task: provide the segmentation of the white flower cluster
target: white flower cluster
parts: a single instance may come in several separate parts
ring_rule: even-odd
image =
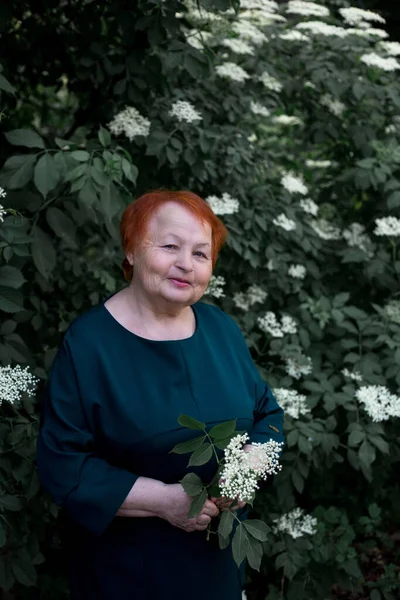
[[[311,373],[313,368],[312,361],[311,357],[301,356],[301,361],[289,357],[284,359],[286,364],[285,366],[285,370],[288,375],[296,379],[300,379],[303,375],[307,375]],[[304,414],[303,412],[299,414]],[[308,410],[305,412],[309,412]]]
[[[250,107],[253,114],[267,117],[270,116],[270,112],[268,108],[265,106],[257,102],[251,101]]]
[[[283,213],[282,213],[272,220],[273,224],[282,228],[286,230],[287,231],[291,231],[296,229],[296,222],[291,219],[290,219]]]
[[[305,195],[308,193],[308,189],[305,184],[302,177],[298,175],[294,175],[293,173],[289,172],[283,175],[281,179],[281,184],[288,192],[293,193],[298,193],[301,195]]]
[[[348,228],[343,230],[342,235],[345,240],[350,247],[357,247],[364,251],[371,257],[373,254],[371,249],[372,243],[370,238],[365,232],[365,227],[356,222],[350,224]]]
[[[349,379],[359,382],[363,381],[362,380],[362,376],[360,372],[356,371],[350,371],[346,368],[341,371],[344,376],[344,377],[351,378]]]
[[[287,315],[283,316],[280,323],[277,317],[273,312],[269,311],[263,317],[259,317],[257,320],[259,326],[265,333],[269,333],[272,337],[277,338],[284,337],[285,334],[295,334],[297,331],[297,325],[294,319]]]
[[[295,539],[304,536],[305,534],[309,535],[313,535],[316,533],[317,523],[318,523],[317,519],[305,514],[303,510],[299,508],[296,508],[288,513],[274,520],[275,525],[273,528],[274,533],[282,532],[289,535]]]
[[[234,294],[233,299],[234,303],[236,307],[246,311],[252,306],[257,303],[263,303],[268,296],[267,292],[260,287],[254,284],[248,288],[247,292],[239,292]]]
[[[278,403],[285,412],[294,419],[299,419],[300,415],[305,415],[311,412],[311,411],[308,405],[307,407],[306,396],[298,393],[296,390],[291,390],[283,388],[276,388],[272,390],[275,397]]]
[[[21,399],[22,393],[26,393],[30,396],[33,396],[36,384],[40,381],[30,373],[27,366],[23,369],[18,365],[14,367],[8,366],[0,367],[0,406],[4,400],[12,404],[18,403]]]
[[[317,216],[319,208],[317,204],[312,200],[309,198],[305,198],[307,199],[301,199],[299,203],[300,206],[305,213],[310,214],[314,216]]]
[[[226,62],[216,67],[216,71],[219,76],[238,82],[244,82],[245,80],[250,78],[250,76],[243,68],[236,64],[231,62]]]
[[[388,319],[400,325],[400,300],[391,300],[385,307],[385,313]]]
[[[204,295],[209,295],[218,298],[225,297],[224,289],[223,289],[226,283],[224,276],[216,276],[212,275],[210,279],[209,283]]]
[[[169,111],[169,115],[175,117],[180,121],[184,121],[188,123],[198,122],[198,121],[202,120],[202,116],[195,108],[190,102],[184,101],[179,100],[172,104],[171,110]]]
[[[256,26],[249,22],[244,20],[236,21],[232,26],[232,30],[242,39],[250,41],[256,45],[259,46],[268,40],[267,36],[259,30]]]
[[[375,220],[376,226],[375,231],[374,229],[374,234],[378,236],[400,236],[400,219],[392,216],[387,217],[379,218]]]
[[[247,54],[254,55],[254,48],[244,40],[233,38],[229,38],[222,40],[221,45],[229,48],[233,52],[237,54]]]
[[[310,16],[329,17],[330,13],[328,8],[320,5],[313,2],[300,0],[291,0],[288,2],[287,13],[296,14],[306,16]]]
[[[306,166],[309,168],[322,168],[322,169],[330,167],[333,163],[329,160],[317,160],[310,159],[306,160]]]
[[[346,108],[346,105],[339,100],[335,98],[328,94],[324,94],[320,99],[320,103],[324,106],[335,116],[339,118],[342,114]]]
[[[304,34],[299,31],[295,30],[290,30],[286,32],[279,35],[278,37],[286,41],[294,41],[305,42],[310,41],[310,38]]]
[[[390,391],[384,386],[370,385],[361,387],[356,391],[355,395],[357,399],[364,407],[367,413],[372,419],[375,422],[385,421],[392,417],[400,417],[400,397],[390,393]]]
[[[350,28],[346,30],[349,35],[356,35],[360,37],[367,38],[372,37],[378,37],[382,39],[389,37],[389,34],[384,30],[376,28],[369,28],[365,29],[357,28]]]
[[[302,125],[303,121],[299,118],[295,116],[283,114],[282,115],[274,116],[272,120],[274,123],[286,126],[297,125]]]
[[[259,80],[264,86],[266,88],[272,91],[279,92],[283,89],[283,85],[275,78],[272,76],[266,71],[265,71],[260,75]]]
[[[224,452],[224,466],[221,476],[221,480],[220,485],[221,495],[233,499],[238,498],[243,501],[247,502],[252,500],[255,492],[259,486],[259,481],[267,479],[268,476],[278,473],[281,469],[279,462],[279,458],[283,444],[272,440],[265,443],[256,443],[252,444],[251,449],[247,452],[243,450],[243,445],[250,439],[246,432],[245,434],[233,437]]]
[[[224,192],[221,198],[215,195],[211,195],[206,198],[206,200],[209,204],[216,215],[235,214],[239,209],[239,202],[236,198],[231,197],[229,193]]]
[[[306,269],[303,265],[299,264],[291,264],[288,270],[288,274],[292,277],[296,279],[304,279],[306,274]]]
[[[6,194],[5,190],[1,187],[0,188],[0,198],[5,198],[7,194]]]
[[[186,42],[196,49],[202,51],[207,43],[210,37],[212,37],[212,33],[204,31],[196,30],[190,30],[185,33]]]
[[[3,222],[4,222],[4,217],[6,216],[7,212],[5,208],[0,203],[0,223]]]
[[[347,29],[333,25],[330,25],[322,21],[308,21],[304,22],[300,22],[294,27],[302,31],[304,30],[316,35],[333,36],[345,38],[348,34]]]
[[[363,21],[373,21],[382,23],[386,22],[384,18],[380,15],[369,10],[366,10],[354,7],[350,7],[348,8],[340,8],[339,12],[347,24],[352,25],[359,25]]]
[[[132,141],[134,137],[141,136],[145,137],[149,135],[150,129],[150,121],[141,115],[135,107],[127,107],[116,115],[108,125],[108,127],[113,134],[118,135],[122,133],[131,141]]]
[[[394,71],[400,69],[400,65],[396,59],[392,56],[385,58],[373,52],[372,53],[364,54],[360,57],[360,61],[364,63],[369,66],[375,67],[382,70],[387,71]]]
[[[312,220],[310,223],[311,226],[320,238],[326,240],[339,240],[341,236],[340,229],[336,227],[330,223],[325,219],[320,219],[316,220]]]
[[[278,10],[279,6],[277,2],[273,0],[241,0],[240,4],[240,8],[244,10],[261,10],[267,12],[272,12]]]
[[[378,45],[378,47],[392,56],[399,56],[400,54],[400,44],[399,42],[391,41],[380,41]]]

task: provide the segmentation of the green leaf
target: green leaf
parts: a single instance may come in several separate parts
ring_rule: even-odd
[[[10,157],[3,166],[0,177],[0,184],[11,189],[16,189],[24,187],[32,179],[33,171],[33,166],[36,159],[36,155],[28,154],[23,155],[15,155]]]
[[[17,289],[22,286],[25,280],[22,274],[19,270],[14,267],[10,266],[4,266],[0,268],[0,285]]]
[[[54,207],[49,207],[46,213],[46,219],[49,225],[54,232],[59,237],[71,248],[77,249],[78,245],[76,241],[76,227],[66,214],[58,208]]]
[[[111,141],[111,135],[109,131],[100,125],[100,128],[98,132],[98,138],[100,142],[103,147],[107,147],[110,145]]]
[[[22,505],[21,501],[18,497],[6,494],[0,496],[0,508],[3,509],[16,512],[22,510]]]
[[[237,528],[233,537],[232,544],[232,552],[235,563],[239,567],[245,558],[250,544],[249,543],[248,535],[245,529],[242,524],[239,524]]]
[[[27,129],[14,129],[4,134],[6,138],[10,144],[18,146],[22,146],[32,148],[39,148],[44,149],[45,145],[43,139],[35,132],[31,130]]]
[[[270,529],[267,524],[260,520],[256,519],[252,519],[244,521],[243,520],[243,524],[249,534],[253,537],[262,542],[264,542],[267,540]]]
[[[221,440],[230,436],[235,432],[236,425],[237,419],[233,419],[235,420],[228,421],[214,426],[210,429],[209,434],[213,439]]]
[[[207,463],[211,458],[213,454],[212,445],[208,443],[204,443],[201,447],[194,451],[189,461],[188,466],[200,466]]]
[[[223,450],[226,449],[226,448],[230,442],[233,436],[230,436],[226,438],[221,440],[215,440],[214,444],[216,448]]]
[[[16,313],[24,310],[23,301],[23,297],[20,291],[10,288],[4,287],[0,285],[0,310],[9,313]]]
[[[80,190],[78,196],[79,200],[86,206],[89,207],[98,202],[98,196],[93,184],[91,180],[88,179],[84,184]]]
[[[172,453],[181,454],[192,452],[200,447],[203,443],[205,439],[205,435],[200,437],[197,437],[182,443],[177,444],[170,452]]]
[[[55,268],[56,262],[56,253],[51,239],[43,230],[36,226],[34,230],[33,238],[31,248],[33,261],[37,269],[46,280]]]
[[[389,454],[389,449],[390,451],[389,444],[382,437],[378,436],[369,436],[368,439],[369,442],[378,448],[381,452],[385,454]]]
[[[291,478],[294,486],[297,491],[301,494],[303,491],[305,482],[303,478],[298,471],[297,471],[293,469],[291,473]]]
[[[230,510],[223,511],[219,522],[218,529],[218,534],[223,538],[229,538],[232,530],[235,518],[233,514]]]
[[[79,162],[87,162],[90,158],[90,153],[84,150],[75,150],[70,153],[70,157]]]
[[[34,182],[37,188],[44,198],[46,198],[49,191],[55,188],[59,181],[59,173],[53,159],[49,153],[47,153],[41,156],[35,166],[34,173]]]
[[[0,520],[0,548],[1,548],[6,544],[7,538],[7,532],[4,526],[3,521]],[[0,588],[2,584],[0,580]]]
[[[188,473],[179,481],[183,487],[185,492],[190,496],[197,496],[201,494],[204,488],[204,486],[199,476],[194,473]]]
[[[123,172],[126,178],[132,182],[134,184],[136,184],[137,174],[138,176],[138,170],[136,166],[130,163],[127,159],[123,157],[122,160],[122,166]]]
[[[14,88],[6,78],[1,74],[0,75],[0,89],[9,93],[10,93],[14,94],[15,90]]]
[[[21,584],[28,587],[31,586],[35,586],[37,581],[36,571],[34,566],[28,555],[24,553],[23,555],[15,557],[12,563],[11,567],[14,575],[17,581]]]
[[[353,447],[359,445],[365,439],[366,435],[364,431],[357,431],[357,430],[351,432],[348,439],[348,446]]]
[[[248,549],[246,553],[246,557],[250,567],[258,571],[260,570],[261,563],[263,552],[262,544],[258,541],[250,537],[249,540],[249,545]]]
[[[228,537],[226,538],[218,534],[219,547],[220,549],[224,549],[228,547],[230,542],[230,538]]]
[[[394,209],[399,207],[400,205],[400,191],[394,191],[387,199],[387,205],[388,209]]]
[[[185,415],[180,415],[178,418],[178,423],[182,426],[190,429],[201,430],[205,431],[205,423],[203,423],[197,420],[192,417]]]
[[[118,211],[118,204],[115,199],[116,194],[112,192],[112,186],[110,182],[102,190],[100,194],[100,201],[99,205],[101,208],[103,213],[110,222],[113,218]]]
[[[196,516],[200,513],[206,501],[207,497],[207,490],[203,488],[203,491],[195,497],[193,499],[190,510],[188,515],[188,519],[194,518]]]
[[[4,320],[0,327],[0,335],[5,336],[10,334],[14,332],[16,328],[16,324],[17,325],[15,321],[11,319],[9,319],[5,321]]]

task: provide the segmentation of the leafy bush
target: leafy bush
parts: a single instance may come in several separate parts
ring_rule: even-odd
[[[2,365],[27,365],[40,382],[36,399],[24,392],[20,402],[3,402],[1,407],[0,506],[0,587],[18,592],[18,598],[34,597],[24,586],[37,585],[37,570],[47,598],[60,597],[59,573],[51,560],[60,538],[53,533],[57,510],[38,487],[33,458],[40,408],[40,391],[63,332],[75,316],[123,286],[117,224],[123,208],[134,196],[154,187],[188,188],[207,198],[231,231],[206,298],[233,316],[244,333],[256,361],[286,411],[284,466],[273,487],[260,493],[256,510],[272,527],[260,573],[248,574],[248,596],[257,600],[327,598],[353,589],[374,600],[393,599],[400,586],[395,532],[399,522],[400,489],[395,477],[399,466],[400,366],[400,252],[400,85],[397,78],[399,45],[387,42],[379,16],[343,11],[348,2],[304,3],[242,0],[240,8],[227,0],[203,1],[198,8],[176,1],[149,0],[126,12],[123,2],[76,3],[55,12],[52,4],[39,16],[33,3],[15,3],[3,37],[12,49],[0,75],[2,121],[7,127],[2,149],[4,163],[0,176],[7,214],[0,226],[0,310],[2,314],[0,357]],[[54,55],[31,52],[32,38],[39,49],[49,29],[55,33]]]

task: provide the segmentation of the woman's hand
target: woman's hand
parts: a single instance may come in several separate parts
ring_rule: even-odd
[[[191,519],[187,519],[188,514],[192,503],[192,498],[186,494],[181,484],[165,484],[165,500],[159,514],[160,517],[163,518],[173,525],[182,529],[188,532],[207,529],[212,517],[218,516],[219,510],[215,503],[207,499],[200,514]]]
[[[235,511],[242,508],[246,505],[246,502],[239,500],[238,499],[233,507],[234,500],[224,497],[217,498],[213,496],[210,500],[221,510],[225,510],[229,509],[233,511]]]

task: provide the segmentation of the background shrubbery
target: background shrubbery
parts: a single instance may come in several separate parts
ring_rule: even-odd
[[[117,223],[124,207],[138,194],[157,187],[188,188],[207,198],[231,231],[206,298],[233,316],[243,331],[259,368],[286,409],[284,467],[273,487],[260,494],[256,509],[272,527],[261,571],[248,573],[248,597],[255,600],[349,598],[394,599],[399,590],[399,559],[400,487],[398,483],[400,394],[400,88],[397,57],[400,46],[383,44],[385,25],[377,20],[349,23],[338,10],[349,5],[344,1],[280,4],[265,1],[202,0],[196,8],[175,0],[58,3],[50,0],[40,3],[17,1],[3,10],[2,46],[8,49],[0,79],[3,136],[1,143],[4,221],[0,223],[0,401],[0,587],[7,598],[51,600],[66,597],[59,537],[61,525],[57,509],[39,488],[34,462],[35,440],[39,424],[40,393],[59,342],[71,319],[123,286]],[[7,365],[26,367],[40,380],[36,396],[23,393],[20,403],[11,401]],[[326,23],[319,35],[309,29],[310,20]],[[372,51],[380,57],[369,67]]]

